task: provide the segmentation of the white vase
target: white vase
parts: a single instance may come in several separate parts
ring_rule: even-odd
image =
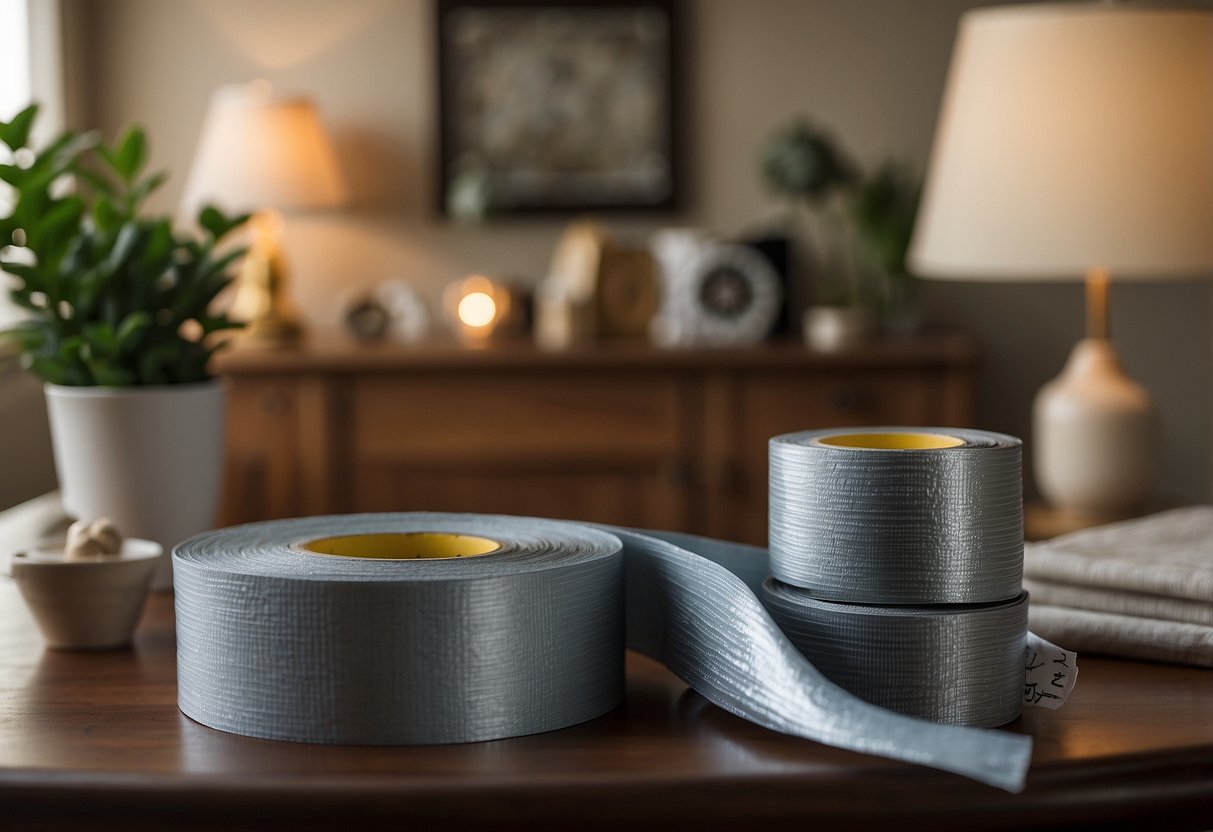
[[[225,396],[219,380],[191,384],[118,388],[45,385],[56,468],[65,510],[73,517],[90,520],[108,515],[124,535],[157,541],[166,549],[152,586],[162,589],[173,585],[169,553],[175,544],[214,525],[224,464]]]
[[[865,309],[854,307],[814,306],[806,310],[802,319],[803,336],[807,346],[818,351],[829,352],[847,349],[868,340],[875,331],[875,321],[871,313]]]

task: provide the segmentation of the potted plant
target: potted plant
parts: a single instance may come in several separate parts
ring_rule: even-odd
[[[907,271],[906,258],[912,236],[921,193],[921,181],[906,167],[896,163],[886,162],[860,181],[850,202],[850,207],[861,264],[880,277],[882,322],[888,331],[906,334],[917,329],[919,325],[915,278]]]
[[[867,305],[869,293],[862,272],[857,268],[848,220],[847,197],[849,189],[857,179],[856,167],[847,159],[829,134],[802,117],[776,130],[765,143],[761,156],[761,174],[769,189],[788,199],[804,213],[817,241],[813,286],[813,301],[803,313],[803,324],[806,342],[820,348],[836,348],[867,336],[875,324]]]
[[[917,326],[913,279],[906,270],[905,259],[913,229],[920,193],[919,181],[905,167],[887,162],[868,175],[851,163],[826,132],[802,118],[776,130],[764,145],[761,161],[763,179],[772,191],[787,198],[810,215],[819,242],[813,304],[804,312],[804,334],[809,344],[822,349],[837,348],[867,337],[876,329],[878,311],[887,330],[905,332]]]
[[[219,243],[247,217],[228,217],[210,206],[199,212],[200,235],[177,232],[169,217],[146,214],[145,201],[166,179],[165,173],[144,174],[148,145],[143,130],[134,126],[112,146],[93,135],[68,132],[37,152],[28,146],[38,107],[31,106],[0,127],[0,143],[8,148],[11,161],[0,166],[0,178],[12,193],[6,213],[0,213],[0,269],[14,278],[11,298],[28,316],[2,336],[14,345],[24,367],[44,380],[56,464],[65,510],[83,520],[108,515],[126,535],[159,541],[166,548],[213,525],[222,468],[225,411],[222,388],[207,370],[218,332],[235,325],[225,315],[211,312],[212,301],[230,282],[228,270],[242,251],[219,252]],[[165,586],[172,570],[165,558],[157,583]]]

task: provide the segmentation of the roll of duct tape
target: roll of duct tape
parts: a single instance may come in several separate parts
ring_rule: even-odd
[[[763,585],[763,602],[787,637],[823,675],[864,700],[901,713],[947,723],[991,727],[1005,724],[1019,717],[1023,698],[1028,599],[1026,592],[1010,601],[989,604],[922,607],[857,605],[818,600],[799,589],[769,578]]]
[[[1000,602],[1016,598],[1021,591],[1023,548],[1021,442],[1011,436],[967,429],[882,427],[809,431],[778,436],[770,440],[770,554],[772,575],[783,583],[803,588],[816,598],[852,603],[890,605],[966,604]]]
[[[316,742],[384,744],[453,742],[511,736],[559,728],[598,715],[620,701],[626,606],[626,645],[656,658],[717,706],[774,730],[841,747],[941,768],[1011,790],[1022,788],[1032,744],[1028,737],[913,719],[864,702],[826,679],[795,649],[752,592],[768,569],[760,550],[675,534],[651,534],[516,517],[422,513],[323,517],[255,524],[207,533],[175,549],[179,699],[183,713],[213,728],[254,736]]]
[[[180,709],[205,725],[249,736],[340,744],[426,744],[486,740],[552,730],[590,719],[617,706],[623,691],[623,588],[621,542],[603,531],[565,524],[456,515],[353,515],[301,519],[226,529],[189,540],[174,551]]]

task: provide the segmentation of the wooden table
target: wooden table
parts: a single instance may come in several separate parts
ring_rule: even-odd
[[[626,704],[606,716],[574,728],[523,738],[459,746],[396,748],[328,747],[249,739],[208,729],[184,717],[176,708],[172,596],[152,596],[133,650],[96,653],[45,652],[14,586],[0,580],[0,828],[168,829],[365,828],[390,825],[398,829],[459,828],[468,822],[491,823],[492,829],[755,829],[769,823],[789,829],[1098,827],[1103,828],[1207,828],[1213,825],[1213,671],[1084,657],[1075,695],[1061,711],[1032,710],[1010,728],[1037,738],[1027,791],[1013,795],[948,774],[826,747],[764,730],[710,706],[657,663],[630,654]]]

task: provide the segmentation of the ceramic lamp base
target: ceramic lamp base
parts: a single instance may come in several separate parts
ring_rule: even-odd
[[[1061,374],[1041,388],[1034,405],[1034,467],[1037,484],[1043,496],[1055,507],[1088,515],[1111,516],[1130,514],[1148,502],[1157,474],[1158,434],[1155,410],[1149,393],[1124,373],[1113,345],[1105,338],[1085,338],[1075,346]]]

